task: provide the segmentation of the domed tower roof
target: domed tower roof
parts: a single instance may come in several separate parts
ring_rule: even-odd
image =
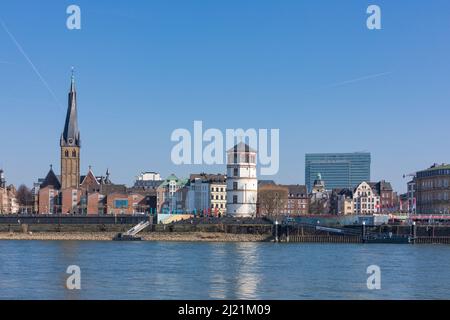
[[[247,152],[256,153],[256,151],[247,144],[243,142],[241,142],[237,144],[232,148],[227,151],[229,153],[243,152]]]

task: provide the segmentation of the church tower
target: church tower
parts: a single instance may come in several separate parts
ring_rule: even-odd
[[[74,76],[72,67],[72,72],[70,90],[68,96],[68,106],[64,129],[63,133],[60,140],[61,154],[61,189],[72,188],[79,189],[80,181],[80,150],[81,144],[80,137],[80,133],[78,129],[77,114],[76,92]]]

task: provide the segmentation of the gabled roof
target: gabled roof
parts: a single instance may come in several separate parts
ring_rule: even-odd
[[[243,142],[241,142],[237,144],[232,148],[227,151],[228,152],[249,152],[256,153],[256,151],[247,144]]]
[[[276,185],[275,181],[273,180],[258,180],[258,186],[271,185]]]
[[[180,179],[173,174],[172,174],[166,178],[158,187],[159,188],[165,187],[165,186],[169,185],[171,181],[175,181],[178,186],[185,186],[189,181],[189,179]]]
[[[83,185],[85,183],[89,183],[89,181],[90,181],[96,185],[100,185],[99,181],[98,181],[93,172],[90,168],[87,175],[83,177],[80,184]]]
[[[191,174],[189,180],[191,183],[195,182],[195,180],[199,179],[203,182],[208,183],[215,183],[213,182],[220,183],[225,183],[227,178],[226,175],[220,174],[213,174],[201,173],[199,174]]]
[[[55,174],[52,168],[53,167],[51,167],[46,177],[40,186],[40,188],[44,188],[48,186],[53,186],[54,189],[58,190],[62,187],[58,178]]]
[[[393,189],[390,182],[387,182],[383,180],[384,181],[380,181],[379,185],[381,186],[379,187],[380,191],[393,191]]]
[[[306,186],[304,185],[281,185],[284,187],[288,188],[288,191],[290,195],[296,196],[298,197],[302,196],[306,196],[308,195]]]
[[[383,191],[393,191],[393,189],[390,182],[387,182],[383,180],[379,182],[369,182],[370,187],[379,194]]]
[[[104,195],[109,195],[115,193],[119,193],[123,194],[127,193],[127,188],[125,185],[109,184],[102,184],[100,187],[100,193]]]
[[[353,189],[353,193],[355,193],[362,184],[367,184],[371,189],[374,194],[375,195],[379,196],[380,195],[376,187],[377,183],[370,182],[366,182],[364,181],[359,184]]]
[[[343,195],[347,197],[353,197],[353,191],[351,189],[343,188],[345,189],[341,189],[338,193],[339,195]]]

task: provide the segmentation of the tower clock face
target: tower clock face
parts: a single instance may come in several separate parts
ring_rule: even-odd
[[[73,139],[71,138],[68,140],[69,144],[73,144]]]

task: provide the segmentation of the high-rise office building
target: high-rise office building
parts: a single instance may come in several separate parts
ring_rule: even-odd
[[[370,153],[364,152],[358,152],[354,153],[325,153],[305,154],[305,183],[309,193],[318,174],[320,174],[325,184],[326,189],[331,190],[337,188],[354,188],[363,181],[368,182],[370,181],[370,173],[371,157]]]

